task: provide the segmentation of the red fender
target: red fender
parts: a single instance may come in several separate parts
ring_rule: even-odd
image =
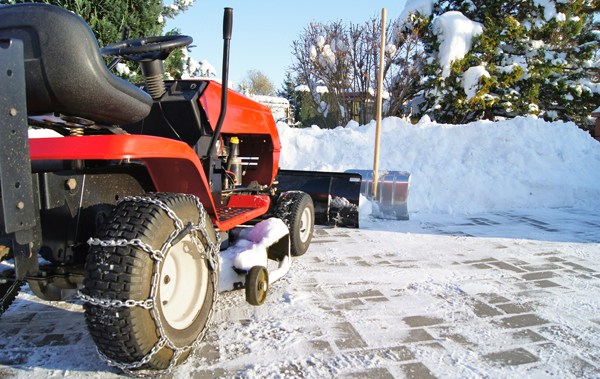
[[[94,160],[139,159],[145,163],[157,190],[161,192],[167,192],[193,194],[198,197],[211,217],[215,221],[215,206],[203,168],[197,155],[186,143],[158,137],[138,135],[103,135],[101,136],[90,136],[30,139],[30,150],[31,160],[74,160],[79,159]]]

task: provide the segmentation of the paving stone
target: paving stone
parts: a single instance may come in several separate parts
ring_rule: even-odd
[[[338,333],[338,337],[335,341],[335,343],[340,350],[344,350],[369,347],[367,344],[353,326],[348,322],[344,322],[342,323],[337,323],[334,327]]]
[[[492,267],[488,265],[483,263],[478,263],[480,264],[474,264],[470,266],[479,269],[492,269]]]
[[[527,314],[523,315],[508,317],[498,320],[499,325],[508,328],[520,328],[541,325],[549,323],[550,322],[533,314]]]
[[[591,269],[575,263],[571,262],[563,262],[562,264],[569,266],[576,270],[592,273],[596,272],[594,271],[596,270]]]
[[[373,349],[369,350],[362,350],[358,353],[363,356],[375,356],[380,358],[385,359],[391,360],[397,362],[412,360],[416,359],[415,355],[405,346],[393,346],[395,347]]]
[[[444,330],[440,329],[441,330],[437,333],[439,337],[444,338],[457,343],[464,346],[469,347],[474,347],[478,345],[468,340],[464,335],[456,333],[451,332],[449,329]]]
[[[327,312],[328,314],[329,315],[335,317],[339,319],[345,320],[345,316],[343,315],[341,311],[335,310],[331,310]]]
[[[394,376],[385,368],[376,368],[363,371],[349,374],[343,377],[350,378],[355,378],[362,379],[366,378],[373,379],[394,379]]]
[[[420,363],[413,363],[400,366],[404,374],[406,379],[436,379],[436,378],[427,367],[423,364],[419,362]]]
[[[0,341],[4,340],[5,341],[10,339],[21,331],[22,327],[8,324],[4,324],[4,320],[0,319],[2,323],[0,323]]]
[[[347,238],[351,238],[350,235],[344,233],[340,233],[340,234],[333,232],[335,233],[330,233],[330,235],[337,237]]]
[[[300,364],[294,363],[290,363],[292,364],[287,364],[279,368],[280,373],[284,376],[282,377],[291,378],[303,378],[306,376],[304,370]]]
[[[384,296],[380,291],[376,290],[369,290],[365,291],[357,292],[352,292],[333,295],[337,299],[351,299],[355,298],[374,297],[382,297]]]
[[[531,312],[535,309],[532,307],[526,304],[522,304],[510,303],[508,304],[504,304],[498,305],[496,306],[505,312],[505,313],[512,314],[517,314]]]
[[[525,329],[516,332],[512,334],[513,339],[517,340],[520,343],[533,343],[537,342],[546,341],[546,338],[545,338],[540,335],[529,329]]]
[[[511,264],[519,266],[523,266],[530,265],[530,263],[517,259],[507,259],[506,262]]]
[[[423,329],[411,329],[413,330],[409,330],[408,335],[401,341],[404,343],[412,343],[416,342],[431,341],[435,339],[428,333]]]
[[[13,350],[7,350],[9,351],[2,350],[0,353],[0,364],[7,366],[14,366],[26,364],[30,355],[31,355],[31,351]]]
[[[245,345],[241,343],[230,343],[225,345],[224,348],[225,354],[224,359],[234,359],[250,353],[250,349]]]
[[[547,280],[542,280],[538,281],[531,282],[533,283],[537,286],[541,288],[547,288],[556,287],[560,287],[560,285],[554,282]]]
[[[555,263],[560,262],[565,262],[566,260],[561,258],[555,257],[549,257],[545,259],[547,260],[547,261]]]
[[[517,299],[522,298],[529,298],[534,299],[545,298],[550,296],[554,296],[554,294],[548,291],[537,289],[536,290],[524,291],[516,293],[515,296]]]
[[[563,343],[567,345],[575,347],[583,351],[588,352],[597,352],[600,348],[596,345],[583,338],[570,329],[559,325],[550,325],[538,330],[541,334],[555,341]]]
[[[476,295],[484,299],[487,303],[492,304],[508,303],[510,300],[502,296],[492,293],[480,293]]]
[[[440,324],[445,322],[445,320],[440,318],[424,316],[409,316],[411,317],[406,317],[401,320],[411,327],[419,327],[435,325]]]
[[[538,361],[537,357],[526,350],[522,348],[517,348],[519,349],[510,350],[494,353],[483,355],[484,359],[493,363],[497,364],[501,366],[513,366],[531,363]]]
[[[546,264],[523,266],[522,268],[528,271],[538,271],[557,270],[564,268],[560,266],[552,263],[548,263]]]
[[[373,298],[367,298],[363,300],[366,300],[368,302],[387,302],[390,300],[385,297],[377,297]]]
[[[521,277],[526,280],[535,280],[546,279],[558,276],[553,272],[548,271],[546,272],[538,272],[526,274],[522,275]]]
[[[339,243],[339,241],[335,240],[328,240],[320,239],[316,239],[311,241],[312,244],[326,244],[335,243]]]
[[[26,312],[7,312],[2,315],[2,323],[5,324],[12,324],[10,325],[25,323],[30,323],[32,319],[37,316],[38,312],[24,313]]]
[[[501,315],[502,313],[495,309],[479,301],[475,300],[473,306],[473,310],[476,315],[483,318],[486,317],[491,317]]]
[[[534,288],[535,288],[535,286],[534,282],[530,281],[526,282],[518,283],[513,284],[518,288],[522,290],[530,290]]]
[[[330,354],[333,353],[333,349],[328,341],[320,340],[317,340],[313,341],[308,341],[312,348],[312,350],[316,350],[318,352],[322,352]]]
[[[490,262],[489,264],[493,265],[501,269],[506,270],[512,271],[518,273],[522,273],[526,271],[511,265],[504,262]]]
[[[373,265],[371,264],[370,263],[363,260],[360,261],[358,261],[357,260],[356,265],[363,267],[370,267]]]
[[[559,359],[561,363],[560,365],[562,370],[569,373],[572,378],[598,378],[600,373],[599,369],[593,365],[577,356],[573,356],[554,344],[554,343],[549,342],[531,346],[530,349],[535,350],[537,354],[544,358],[544,356],[550,357],[555,360]]]
[[[441,350],[446,350],[444,346],[437,342],[432,342],[434,343],[428,343],[420,344],[418,347],[419,350],[427,349],[429,348],[440,351]]]
[[[341,303],[334,305],[334,306],[336,310],[351,310],[357,307],[362,306],[365,304],[359,299],[352,299],[352,300]]]
[[[598,368],[584,360],[578,357],[572,357],[564,364],[570,366],[568,371],[578,378],[592,378],[592,377],[596,378],[600,375],[600,371]]]
[[[327,231],[328,230],[320,229],[315,229],[313,235],[318,237],[319,236],[325,236],[329,235]]]
[[[479,263],[494,262],[498,260],[494,258],[484,258],[486,259],[476,260],[472,260],[461,262],[464,264],[474,264]]]

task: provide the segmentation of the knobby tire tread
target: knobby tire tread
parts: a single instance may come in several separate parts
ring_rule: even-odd
[[[152,278],[154,261],[148,253],[128,245],[117,247],[92,246],[86,261],[83,294],[99,299],[122,300],[145,300],[149,298],[151,289],[143,281],[148,274]],[[122,363],[132,363],[140,361],[158,341],[160,334],[149,311],[140,307],[105,308],[85,302],[84,308],[87,327],[99,350],[110,359]],[[166,226],[174,227],[173,222],[159,206],[144,202],[127,201],[120,204],[99,229],[96,237],[102,240],[109,239],[124,239],[129,240],[138,238],[147,243]],[[151,196],[164,202],[182,218],[176,209],[183,209],[186,201],[197,210],[195,202],[188,197],[162,193]],[[165,368],[173,354],[172,350],[163,347],[153,358],[148,368],[157,369]],[[168,236],[161,243],[166,241],[172,229],[167,232],[161,231]],[[153,245],[154,250],[160,250],[161,246]],[[197,218],[194,223],[199,223]]]
[[[302,247],[302,243],[296,229],[299,223],[299,219],[304,209],[303,202],[302,200],[306,197],[310,198],[309,194],[299,191],[290,191],[282,194],[279,199],[275,212],[275,216],[283,221],[289,229],[290,234],[291,256],[300,256],[306,253],[308,246],[304,249]],[[308,237],[307,245],[309,245],[312,238],[312,235]],[[313,208],[313,214],[312,227],[314,227],[314,205]]]

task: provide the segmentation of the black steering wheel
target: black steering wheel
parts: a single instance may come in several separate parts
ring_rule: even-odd
[[[179,35],[173,35],[171,36],[166,36],[148,37],[129,40],[126,40],[106,46],[100,50],[103,56],[120,58],[133,61],[144,62],[166,59],[174,49],[191,44],[193,41],[192,37]]]

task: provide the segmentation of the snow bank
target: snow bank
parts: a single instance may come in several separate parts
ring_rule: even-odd
[[[405,170],[412,173],[408,202],[409,212],[463,214],[502,209],[527,208],[589,207],[600,208],[600,144],[572,123],[546,122],[533,116],[498,122],[481,121],[463,125],[438,124],[424,117],[416,126],[397,118],[386,118],[382,123],[380,170]],[[344,171],[348,169],[372,169],[375,121],[362,127],[351,121],[347,127],[328,130],[315,127],[302,129],[290,128],[286,123],[277,123],[283,145],[280,166],[286,169],[329,171]]]

